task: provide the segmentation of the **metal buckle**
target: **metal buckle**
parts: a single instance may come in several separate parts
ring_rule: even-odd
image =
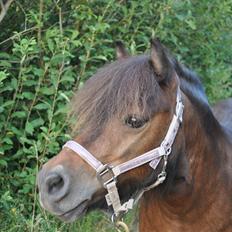
[[[172,148],[169,142],[167,143],[168,142],[164,140],[161,144],[160,146],[164,149],[165,152],[164,156],[167,156],[171,153],[172,149]]]
[[[166,178],[167,175],[165,171],[162,171],[158,176],[157,180],[158,180],[160,184],[164,182]]]
[[[112,167],[111,167],[107,164],[105,165],[104,165],[97,170],[97,177],[98,181],[102,184],[105,189],[107,185],[108,184],[113,181],[117,182],[116,177],[113,172]]]

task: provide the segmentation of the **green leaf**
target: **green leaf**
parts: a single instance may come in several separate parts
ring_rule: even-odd
[[[13,100],[7,101],[1,106],[5,108],[12,105],[13,103],[14,105],[14,101]]]
[[[58,55],[54,55],[51,60],[51,64],[53,65],[57,65],[62,63],[63,61],[64,63],[65,58],[64,54],[56,54]]]
[[[33,80],[28,80],[24,82],[24,86],[26,86],[30,87],[35,85],[36,86],[37,85],[37,81]]]
[[[107,61],[108,60],[106,56],[100,55],[96,56],[93,56],[92,59],[100,60]]]
[[[24,111],[16,111],[18,112],[14,112],[12,115],[12,118],[25,118],[26,116],[26,112]]]
[[[18,88],[17,87],[18,80],[16,78],[12,78],[11,83],[11,87],[14,89]]]
[[[21,136],[20,141],[23,145],[25,143],[31,145],[33,144],[33,141],[24,137],[22,137]]]
[[[3,80],[7,79],[8,75],[8,74],[2,71],[0,71],[0,85],[2,81],[3,83]]]
[[[11,68],[12,66],[12,65],[9,61],[5,60],[1,60],[0,62],[0,66],[4,67],[5,68]]]
[[[186,20],[186,22],[189,26],[191,29],[196,30],[196,25],[194,21],[192,20]]]
[[[47,39],[47,41],[48,47],[51,52],[54,52],[55,46],[55,44],[52,39]]]
[[[66,100],[67,102],[71,102],[70,101],[69,97],[65,94],[61,92],[59,92],[59,96],[60,96]]]
[[[0,166],[4,166],[7,167],[8,165],[8,164],[5,160],[1,159],[0,160]]]
[[[26,125],[25,130],[28,134],[32,135],[34,131],[34,127],[33,126],[29,121]]]
[[[44,124],[44,120],[41,118],[37,118],[39,119],[33,119],[35,120],[31,121],[31,125],[32,124],[34,128],[38,127]]]
[[[10,59],[10,55],[8,53],[4,52],[0,52],[0,59]]]
[[[24,133],[22,131],[17,128],[12,126],[11,128],[11,132],[12,131],[14,135],[20,136]]]
[[[35,104],[34,109],[41,110],[49,109],[50,107],[50,105],[48,104],[42,103],[40,103],[36,105]]]
[[[33,71],[34,74],[40,77],[41,76],[44,74],[44,70],[39,68],[34,68]]]
[[[7,144],[8,144],[12,145],[13,143],[13,142],[9,137],[5,137],[2,141],[3,142]]]
[[[30,193],[33,185],[27,184],[25,184],[21,190],[18,191],[21,192],[25,194],[29,193],[29,191]]]
[[[30,92],[23,92],[22,95],[25,99],[32,100],[34,98],[34,94]]]
[[[40,89],[40,93],[45,95],[49,95],[47,96],[52,95],[55,93],[55,89],[52,87],[41,87]]]

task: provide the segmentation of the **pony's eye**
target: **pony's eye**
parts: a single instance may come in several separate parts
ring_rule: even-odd
[[[125,120],[125,124],[130,127],[133,128],[139,128],[143,126],[148,120],[144,118],[140,118],[140,117],[133,115],[128,116]]]

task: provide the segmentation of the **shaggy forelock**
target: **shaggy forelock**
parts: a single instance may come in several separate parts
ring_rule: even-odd
[[[148,56],[136,56],[116,61],[99,69],[97,73],[90,78],[80,90],[76,93],[71,102],[71,114],[74,119],[74,125],[72,125],[72,131],[75,133],[83,128],[88,128],[92,130],[98,130],[103,127],[105,123],[113,117],[118,117],[123,120],[128,114],[134,114],[133,109],[138,109],[140,115],[149,119],[154,113],[158,107],[158,103],[156,100],[159,92],[158,84],[155,77],[155,73],[151,64]]]

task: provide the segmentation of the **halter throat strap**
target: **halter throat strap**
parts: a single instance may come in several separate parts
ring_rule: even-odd
[[[114,211],[113,218],[117,218],[128,211],[130,209],[132,209],[134,204],[140,199],[144,192],[156,187],[165,181],[166,177],[166,168],[169,156],[172,150],[172,146],[176,137],[179,127],[182,122],[182,118],[184,106],[182,102],[180,90],[178,86],[177,91],[175,112],[165,137],[159,147],[153,149],[128,161],[127,161],[116,166],[109,164],[104,164],[94,157],[91,153],[78,143],[72,140],[68,141],[62,148],[68,148],[75,152],[78,155],[85,161],[96,171],[97,177],[100,182],[107,191],[109,193],[105,196],[108,206],[112,206]],[[121,203],[117,187],[116,185],[118,176],[128,171],[136,168],[148,163],[151,168],[155,170],[163,157],[164,160],[162,170],[154,183],[138,192],[135,197],[130,199],[122,205]]]

